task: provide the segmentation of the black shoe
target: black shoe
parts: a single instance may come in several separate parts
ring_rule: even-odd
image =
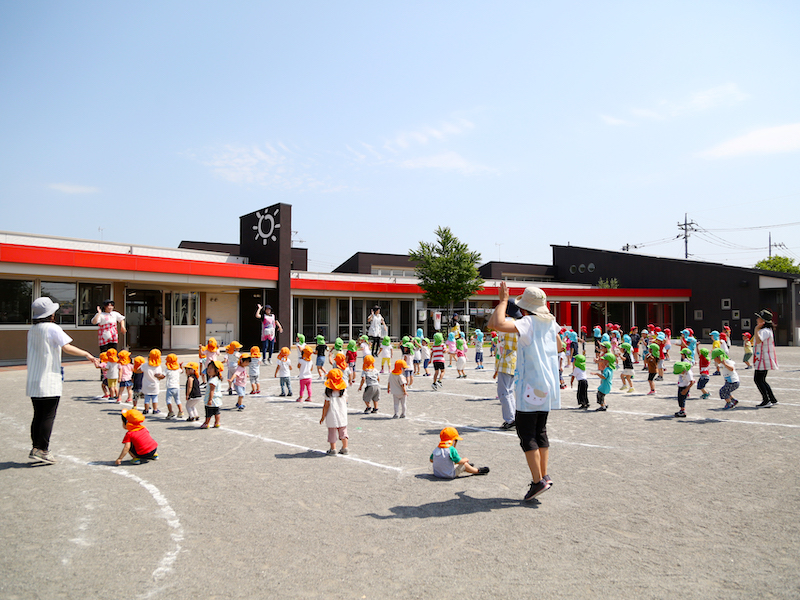
[[[373,413],[377,413],[378,412],[378,408],[373,408],[371,412]]]
[[[771,402],[771,406],[774,406],[778,404],[778,401],[776,400],[772,400]]]
[[[684,418],[687,416],[684,410],[682,409],[675,413],[674,414],[675,417]]]
[[[515,421],[511,421],[513,422],[505,422],[501,425],[501,429],[506,430],[511,429],[515,427]]]
[[[549,485],[551,488],[554,484],[552,480],[549,475],[545,475],[543,478]]]
[[[607,411],[607,406],[600,405],[597,409],[595,409],[596,412],[600,412]]]
[[[536,483],[532,482],[529,490],[522,500],[526,501],[526,502],[530,501],[548,489],[549,489],[550,485],[543,479]]]
[[[755,406],[760,407],[767,407],[771,406],[771,401],[767,399],[765,400]]]
[[[363,415],[364,414],[368,414],[372,412],[370,407],[367,407],[364,411]]]
[[[484,475],[489,473],[490,471],[489,467],[480,467],[477,472],[476,475]]]

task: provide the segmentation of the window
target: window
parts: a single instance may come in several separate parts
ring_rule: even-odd
[[[721,307],[723,310],[727,310],[731,309],[731,301],[728,297],[727,299],[722,299],[721,302]]]
[[[751,320],[748,318],[744,318],[742,319],[741,320],[741,328],[746,331],[751,329]]]
[[[79,302],[78,306],[79,314],[79,325],[92,326],[91,320],[97,312],[97,306],[102,307],[103,301],[111,297],[111,288],[110,284],[79,283],[78,284],[78,292]]]
[[[198,325],[199,293],[195,292],[175,292],[171,294],[172,301],[171,306],[172,326],[194,326]]]
[[[702,321],[703,319],[703,310],[701,309],[695,309],[694,312],[694,320],[697,321]]]
[[[33,299],[33,281],[11,280],[0,280],[0,324],[31,324],[31,306]]]
[[[62,325],[76,325],[76,283],[54,282],[49,282],[41,281],[41,296],[45,296],[50,298],[61,306],[56,314],[56,322]]]
[[[329,329],[328,311],[329,300],[324,298],[319,299],[311,298],[302,298],[302,332],[306,337],[307,343],[312,343],[316,335],[320,334],[328,341]]]

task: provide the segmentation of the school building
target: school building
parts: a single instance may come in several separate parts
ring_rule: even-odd
[[[222,345],[236,339],[248,347],[260,343],[260,324],[255,315],[258,304],[270,304],[285,332],[278,335],[278,345],[290,345],[298,332],[312,338],[320,333],[329,341],[338,336],[347,341],[366,332],[371,307],[379,304],[390,334],[395,339],[422,329],[429,338],[435,330],[435,316],[448,308],[428,305],[414,273],[414,265],[406,255],[358,252],[329,274],[307,271],[307,250],[291,247],[292,205],[277,204],[240,217],[240,243],[185,241],[176,249],[141,246],[0,231],[0,362],[24,362],[32,299],[46,294],[61,305],[58,321],[79,346],[92,350],[97,347],[97,329],[90,321],[105,298],[111,298],[126,319],[128,331],[120,343],[137,351],[157,347],[167,350],[193,349],[213,335]],[[496,303],[498,282],[508,281],[512,294],[520,294],[528,284],[544,288],[559,323],[576,328],[612,321],[626,327],[653,322],[676,331],[691,325],[700,334],[730,322],[735,334],[754,327],[753,312],[770,307],[778,321],[778,341],[785,344],[796,341],[793,311],[798,301],[795,276],[688,261],[677,261],[567,246],[553,246],[553,265],[488,262],[478,268],[486,283],[483,289],[455,307],[464,329],[483,328]],[[597,287],[598,278],[615,278],[622,284],[615,289]]]

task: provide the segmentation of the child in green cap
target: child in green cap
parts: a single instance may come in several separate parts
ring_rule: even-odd
[[[708,348],[701,348],[698,350],[699,360],[699,368],[700,376],[697,385],[698,390],[702,391],[702,398],[707,399],[711,394],[704,388],[710,379],[709,374],[710,361],[709,360],[710,354]]]
[[[381,360],[380,373],[384,373],[384,366],[388,372],[391,370],[391,362],[393,351],[390,336],[384,336],[381,341],[379,353],[379,356]]]
[[[435,390],[439,389],[442,385],[442,380],[445,368],[445,359],[446,347],[444,343],[444,339],[442,333],[437,332],[434,336],[433,345],[431,348],[431,357],[434,368],[432,387]]]
[[[674,414],[675,417],[686,418],[685,406],[688,395],[691,388],[695,382],[693,374],[691,370],[692,363],[681,361],[673,365],[673,373],[679,375],[678,380],[678,397],[679,411]]]
[[[573,387],[573,383],[576,379],[578,383],[577,399],[579,408],[588,409],[589,407],[588,392],[588,381],[586,375],[586,356],[578,354],[574,358],[574,367],[570,382],[570,387]]]
[[[622,362],[622,368],[621,375],[622,385],[621,390],[627,393],[633,393],[634,391],[633,383],[634,371],[632,355],[632,344],[624,342],[619,346]]]
[[[720,398],[726,402],[723,409],[732,409],[739,403],[732,395],[735,390],[739,388],[740,382],[738,374],[735,368],[735,362],[729,358],[722,348],[718,348],[713,350],[712,357],[718,367],[722,367],[725,383],[719,390]]]
[[[326,372],[324,369],[325,354],[327,350],[327,346],[324,338],[321,334],[316,336],[316,366],[320,380],[326,379]]]
[[[356,341],[351,339],[348,343],[346,353],[346,358],[351,375],[351,379],[350,384],[352,385],[355,381],[356,377],[355,373],[356,369],[357,353],[357,346]]]
[[[607,411],[607,405],[605,401],[605,396],[611,392],[613,373],[616,363],[616,358],[612,353],[607,352],[598,359],[598,367],[602,371],[592,373],[601,379],[600,385],[597,391],[597,402],[600,406],[595,410],[599,412]]]
[[[335,356],[340,353],[344,353],[344,344],[343,340],[339,337],[337,337],[334,342],[334,345],[328,356],[328,362],[331,368],[336,368],[335,360]]]
[[[648,352],[644,359],[647,371],[648,371],[648,382],[650,390],[646,395],[655,395],[654,381],[656,378],[658,370],[658,356],[661,348],[655,343],[651,343],[647,348]]]

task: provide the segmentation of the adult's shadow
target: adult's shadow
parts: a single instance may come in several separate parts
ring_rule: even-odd
[[[33,462],[25,463],[10,461],[0,463],[0,471],[10,469],[16,469],[36,467],[47,466],[51,463],[41,462]]]
[[[291,459],[302,458],[306,459],[323,458],[329,456],[325,453],[320,451],[309,449],[303,452],[293,453],[289,453],[275,454],[275,458],[282,459]]]
[[[375,513],[368,513],[360,515],[380,520],[441,517],[445,517],[479,513],[487,513],[497,509],[521,507],[538,508],[538,500],[529,504],[521,503],[518,499],[500,498],[476,498],[468,496],[466,492],[458,491],[455,498],[443,501],[427,503],[417,506],[397,506],[389,508],[391,515],[379,515]],[[417,478],[428,479],[433,477],[427,474],[420,474]],[[451,480],[443,480],[435,478],[439,481],[453,481]]]

